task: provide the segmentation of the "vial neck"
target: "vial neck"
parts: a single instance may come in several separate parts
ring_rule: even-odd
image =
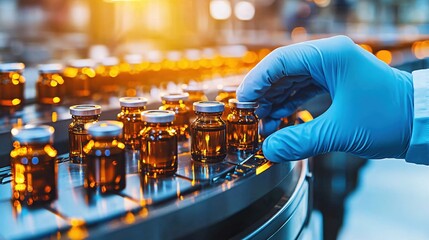
[[[122,106],[121,109],[122,112],[141,112],[145,110],[145,106],[135,107],[126,107]]]
[[[172,123],[171,122],[161,123],[149,123],[148,121],[147,126],[150,127],[154,128],[161,127],[168,127],[172,126]]]
[[[182,100],[173,101],[169,100],[164,100],[161,102],[165,105],[179,105],[184,104],[184,101]]]
[[[200,117],[205,117],[220,118],[222,114],[222,112],[215,112],[211,113],[203,112],[196,112],[197,116]]]
[[[83,116],[79,116],[73,115],[72,118],[74,121],[80,121],[84,122],[95,121],[99,120],[100,115],[95,115]]]
[[[254,109],[244,109],[236,108],[232,107],[231,110],[232,113],[236,113],[240,115],[253,115],[254,113]]]

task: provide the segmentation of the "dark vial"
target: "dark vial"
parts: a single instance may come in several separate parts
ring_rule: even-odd
[[[141,150],[141,164],[140,169],[143,174],[153,177],[173,175],[177,171],[178,161],[178,135],[176,130],[172,123],[175,118],[175,113],[171,111],[157,110],[152,110],[150,111],[146,111],[142,113],[142,118],[146,123],[145,127],[140,133],[142,143]]]
[[[85,181],[85,188],[102,193],[110,193],[119,191],[125,188],[126,184],[126,175],[125,145],[121,140],[123,124],[117,121],[98,121],[100,122],[86,124],[85,126],[91,139],[84,147],[84,151],[87,158],[87,165]]]
[[[12,186],[12,200],[15,207],[22,205],[38,205],[44,203],[48,203],[57,198],[57,166],[56,162],[57,152],[53,147],[53,138],[54,128],[49,126],[42,125],[40,126],[29,126],[14,128],[11,131],[14,143],[13,144],[14,149],[10,153],[11,158]]]
[[[193,104],[193,108],[197,116],[196,120],[191,125],[191,155],[193,160],[201,162],[222,162],[226,156],[226,125],[221,116],[224,109],[224,104],[216,101],[201,101]]]

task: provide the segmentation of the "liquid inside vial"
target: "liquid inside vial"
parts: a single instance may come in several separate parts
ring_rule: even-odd
[[[98,105],[75,105],[70,107],[70,113],[72,116],[72,121],[68,127],[69,137],[69,156],[72,162],[82,164],[86,163],[86,156],[83,149],[90,139],[90,136],[85,128],[85,124],[97,122],[99,119],[101,111],[101,107]]]
[[[57,152],[51,145],[52,137],[54,129],[48,126],[27,126],[12,129],[11,133],[14,139],[14,148],[10,154],[11,158],[12,188],[12,199],[14,206],[23,205],[32,206],[51,202],[53,200],[57,199],[57,167],[56,160]]]
[[[216,101],[201,101],[193,104],[193,108],[197,116],[196,120],[191,125],[191,153],[192,159],[196,161],[213,163],[216,162],[221,162],[226,156],[227,151],[226,142],[226,125],[221,116],[224,109],[224,104]]]
[[[126,185],[125,175],[126,171],[125,161],[125,157],[123,149],[108,147],[106,148],[100,148],[94,149],[88,153],[87,158],[87,184],[88,188],[93,189],[98,189],[101,193],[105,193],[114,192],[124,189]]]
[[[12,201],[18,201],[22,204],[29,205],[35,205],[50,202],[53,200],[57,199],[57,193],[56,176],[57,172],[56,165],[56,159],[46,154],[43,148],[39,150],[33,151],[34,147],[30,146],[22,148],[33,153],[14,159],[12,165],[13,180],[12,182],[13,196]]]
[[[233,152],[238,150],[243,151],[254,151],[258,145],[258,122],[246,122],[242,123],[236,122],[228,122],[228,139],[227,139],[229,151],[233,151]]]
[[[24,93],[25,79],[21,74],[24,68],[24,64],[20,63],[5,63],[0,65],[0,106],[9,107],[18,107],[22,105],[24,100]]]
[[[193,143],[191,146],[191,153],[192,159],[197,161],[204,162],[219,162],[223,160],[226,156],[226,130],[225,126],[218,126],[220,127],[206,128],[193,128],[192,131],[192,136],[191,136]]]
[[[126,170],[125,145],[121,142],[119,140],[122,133],[123,124],[116,121],[100,121],[100,122],[84,125],[92,139],[85,145],[84,150],[87,157],[87,163],[85,187],[90,190],[98,191],[101,193],[111,193],[119,191],[126,187]]]
[[[144,128],[144,123],[141,118],[141,114],[145,109],[147,102],[147,98],[137,97],[124,97],[120,98],[121,112],[117,116],[117,120],[123,123],[124,127],[123,128],[123,139],[125,144],[127,148],[132,149],[139,150],[141,145],[139,133]]]
[[[76,131],[76,129],[73,129],[69,130],[69,145],[70,149],[69,156],[72,162],[75,163],[82,163],[86,162],[85,157],[85,155],[83,151],[83,147],[87,144],[90,139],[90,136],[85,132],[87,131]]]
[[[177,171],[178,159],[178,135],[171,123],[174,119],[175,115],[173,111],[154,111],[149,111],[143,112],[142,117],[147,123],[146,127],[142,130],[140,134],[142,138],[141,157],[141,161],[140,170],[146,175],[153,177],[173,175]]]
[[[255,113],[255,110],[258,106],[256,102],[240,102],[235,99],[230,99],[229,104],[231,111],[227,118],[227,136],[228,150],[229,152],[244,151],[255,151],[258,146],[259,137],[258,130],[258,119]]]

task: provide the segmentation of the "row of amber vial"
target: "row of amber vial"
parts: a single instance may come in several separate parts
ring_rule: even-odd
[[[126,187],[126,171],[125,148],[140,150],[139,168],[142,173],[153,177],[173,175],[177,171],[178,161],[178,144],[183,130],[185,140],[187,135],[183,124],[186,120],[175,121],[185,112],[166,110],[145,110],[147,100],[139,97],[120,98],[121,110],[116,121],[99,121],[101,110],[100,105],[78,105],[70,107],[72,122],[69,126],[70,156],[72,163],[86,164],[85,181],[85,188],[106,193],[120,191]],[[229,100],[230,112],[225,123],[221,116],[225,108],[223,103],[215,101],[201,101],[193,104],[193,109],[197,117],[190,125],[191,155],[193,160],[201,162],[211,163],[223,161],[227,155],[227,151],[233,152],[240,151],[254,151],[258,145],[258,120],[254,112],[256,104],[252,102],[241,102]],[[49,202],[57,198],[57,166],[56,162],[57,152],[52,146],[54,129],[48,126],[26,126],[12,129],[12,134],[14,142],[14,148],[11,152],[13,200],[15,205],[20,204],[33,205]],[[163,99],[178,99],[178,94]],[[178,100],[180,106],[184,100]]]

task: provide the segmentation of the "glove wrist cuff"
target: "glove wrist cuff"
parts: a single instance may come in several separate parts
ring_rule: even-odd
[[[429,165],[429,94],[429,68],[424,70],[417,70],[412,73],[413,77],[414,99],[414,109],[413,128],[409,147],[405,158],[407,162],[412,162],[412,163]]]

